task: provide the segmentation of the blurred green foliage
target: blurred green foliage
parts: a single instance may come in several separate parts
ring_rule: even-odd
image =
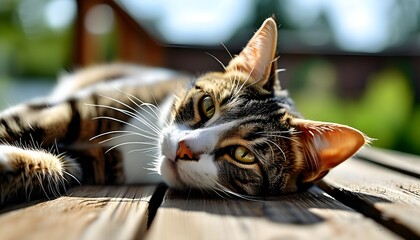
[[[295,101],[299,111],[307,118],[323,121],[335,122],[349,125],[361,130],[370,137],[374,139],[373,146],[395,149],[420,154],[420,130],[417,126],[420,122],[420,107],[414,105],[414,93],[409,84],[410,80],[403,70],[395,66],[386,67],[369,77],[365,91],[359,99],[344,99],[339,96],[336,88],[339,81],[333,65],[322,59],[316,59],[304,63],[294,75],[290,89],[292,97]]]
[[[34,27],[31,32],[25,31],[21,18],[18,13],[20,1],[12,0],[2,0],[0,8],[0,76],[2,82],[11,76],[15,78],[36,77],[49,78],[53,79],[57,74],[57,70],[61,69],[65,66],[69,66],[71,60],[72,26],[67,26],[60,29],[56,29],[45,26],[47,25],[43,19],[38,19],[38,24],[34,23]],[[31,9],[34,13],[42,10],[42,5],[37,9]]]

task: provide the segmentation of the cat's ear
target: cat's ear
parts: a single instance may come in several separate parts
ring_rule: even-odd
[[[240,71],[250,75],[250,80],[270,91],[273,89],[273,86],[277,80],[276,75],[276,60],[275,55],[277,43],[277,26],[275,20],[272,18],[267,18],[258,31],[254,35],[239,55],[232,59],[226,69],[228,71],[232,70],[236,71]]]
[[[302,144],[300,147],[303,154],[302,156],[305,160],[306,165],[302,177],[303,177],[302,182],[312,182],[321,178],[327,174],[330,169],[336,166],[352,156],[363,146],[370,141],[363,133],[356,129],[344,125],[299,119],[294,119],[292,124],[298,132],[297,135],[299,139],[298,141]]]

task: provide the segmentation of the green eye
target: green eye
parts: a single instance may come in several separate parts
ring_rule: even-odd
[[[203,115],[209,119],[214,115],[215,111],[215,106],[213,100],[210,96],[206,95],[205,95],[200,102],[200,110]]]
[[[234,157],[238,162],[246,164],[250,164],[255,162],[255,156],[246,148],[242,146],[237,146],[234,152]]]

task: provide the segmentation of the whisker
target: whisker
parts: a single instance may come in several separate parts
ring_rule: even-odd
[[[103,95],[98,95],[100,96],[118,103],[124,106],[133,111],[133,112],[128,111],[117,108],[111,108],[113,109],[123,113],[136,119],[140,121],[137,115],[144,118],[143,121],[143,123],[148,123],[155,127],[156,127],[154,123],[148,119],[141,113],[136,109],[125,103],[117,99],[113,98]],[[149,103],[145,103],[136,97],[132,95],[131,96],[143,104],[140,105],[146,105]],[[130,97],[130,93],[126,93],[121,90],[118,90],[125,94],[129,94]],[[130,115],[129,115],[125,113],[130,113]],[[155,111],[152,111],[156,114],[158,114],[154,112]],[[138,106],[137,104],[133,102],[135,104]],[[99,106],[103,106],[105,105],[101,105]],[[142,107],[140,106],[139,106],[140,108]]]
[[[116,136],[100,141],[99,144],[103,144],[107,142],[111,141],[125,137],[134,135],[136,134],[130,133],[126,133],[128,134],[123,134]],[[152,139],[155,140],[157,139]]]
[[[273,141],[272,141],[268,139],[265,140],[277,147],[281,152],[284,158],[285,161],[287,158],[285,153],[279,145]]]
[[[159,138],[157,137],[151,137],[144,135],[140,133],[134,132],[126,131],[124,131],[129,133],[123,134],[122,134],[112,137],[106,139],[99,142],[99,144],[101,144],[117,139],[129,136],[139,136],[147,138],[153,141],[154,141],[158,142]]]
[[[135,113],[139,114],[140,113],[136,109],[125,103],[117,99],[107,96],[99,94],[97,95],[110,100],[120,104],[123,106],[124,106],[133,111],[133,113]],[[89,105],[95,105],[93,104],[86,104]],[[101,105],[99,106],[103,106],[105,105]]]
[[[101,117],[97,117],[93,118],[93,120],[100,119],[104,119],[111,120],[125,124],[134,128],[142,132],[151,134],[150,133],[143,129],[128,122],[112,117],[104,116],[99,116]],[[158,135],[160,134],[160,130],[158,129],[149,129],[151,130]]]
[[[160,148],[158,147],[150,147],[152,148],[141,149],[137,149],[129,151],[128,153],[139,152],[145,153],[155,151]],[[157,156],[160,154],[158,153],[156,154],[154,155]]]
[[[211,189],[213,193],[217,195],[221,198],[224,199],[226,199],[226,197],[221,194],[220,191],[219,191],[215,189]]]
[[[82,185],[80,181],[72,174],[66,171],[62,172],[67,175],[74,180],[80,185]]]
[[[233,56],[230,52],[226,46],[223,42],[219,43],[221,44],[229,55],[232,60],[233,58]]]
[[[216,189],[225,193],[229,196],[234,196],[239,198],[242,199],[250,201],[261,201],[261,197],[251,196],[237,193],[232,191],[215,180],[210,178],[210,180],[214,182],[215,183],[217,188]]]
[[[226,71],[226,67],[217,57],[212,54],[208,52],[205,52],[205,53],[213,58],[222,66],[225,71]]]
[[[35,177],[36,177],[43,192],[48,199],[50,199],[47,192],[46,191],[43,185],[41,177],[37,172],[35,175]]]
[[[242,89],[246,84],[250,78],[254,70],[254,66],[249,73],[246,79],[240,87],[238,91],[238,92],[242,91]],[[251,86],[260,81],[261,80],[258,80],[256,81],[247,87]]]
[[[274,137],[286,139],[293,141],[297,143],[299,143],[299,141],[298,140],[291,137],[282,135],[282,134],[286,134],[295,135],[301,133],[300,131],[296,131],[292,129],[293,130],[281,131],[263,132],[256,132],[256,134],[258,134],[262,136],[270,137]]]
[[[89,139],[89,141],[91,141],[104,136],[113,134],[124,133],[130,133],[130,135],[136,135],[147,138],[153,140],[159,139],[158,136],[154,135],[151,136],[147,135],[137,132],[130,131],[118,130],[114,130],[116,131],[111,131],[102,133],[95,136]],[[150,132],[149,134],[151,134]]]
[[[113,146],[106,150],[105,153],[106,154],[116,148],[121,146],[133,144],[142,145],[150,145],[154,146],[156,145],[155,143],[145,142],[123,142],[125,143],[121,143]]]
[[[115,88],[119,91],[127,95],[129,100],[139,108],[141,108],[142,105],[146,105],[155,115],[155,119],[159,120],[160,119],[156,117],[158,116],[162,116],[163,114],[159,105],[154,95],[152,93],[151,95],[155,103],[155,105],[148,103],[145,102],[140,99],[136,96],[130,93],[124,91],[115,87],[113,88]],[[168,125],[170,124],[165,120],[165,124]],[[139,101],[137,102],[141,103],[140,105],[136,102],[133,100]],[[159,113],[156,112],[152,107],[156,109]]]
[[[297,143],[301,143],[296,139],[293,139],[293,138],[281,135],[269,134],[270,135],[260,134],[261,136],[272,137],[287,139],[291,141],[293,141]]]
[[[155,111],[156,108],[159,112],[159,108],[156,106],[152,104],[148,103],[143,103],[139,105],[139,104],[134,101],[131,97],[127,97],[130,101],[138,107],[138,109],[144,109],[142,108],[146,107],[152,111],[154,113],[152,114],[146,110],[146,114],[147,112],[149,116],[150,116],[157,120],[158,120],[159,113]]]
[[[110,106],[104,105],[97,105],[91,104],[87,104],[85,105],[97,107],[101,107],[114,110],[122,113],[131,118],[135,119],[144,124],[152,130],[154,130],[158,135],[160,130],[152,121],[151,121],[146,118],[140,118],[145,116],[139,112],[137,116],[135,113],[125,110]],[[116,120],[117,120],[122,123],[126,123],[128,125],[133,126],[133,125],[128,123],[128,122],[118,119],[114,118]],[[108,118],[105,116],[94,117],[93,119]],[[138,127],[136,128],[139,130],[140,130]]]

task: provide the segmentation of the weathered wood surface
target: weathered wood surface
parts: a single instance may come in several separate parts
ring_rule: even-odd
[[[71,189],[66,196],[46,201],[37,201],[26,204],[0,208],[0,240],[7,239],[151,239],[401,239],[420,239],[420,180],[417,176],[420,163],[420,158],[410,155],[373,149],[361,152],[357,158],[350,159],[329,173],[320,184],[304,192],[255,201],[204,195],[190,192],[177,192],[158,186],[82,186]]]
[[[375,219],[395,231],[408,238],[416,238],[420,239],[420,179],[398,172],[358,159],[350,159],[336,168],[324,178],[322,188],[340,200],[352,207]]]
[[[384,149],[372,148],[365,148],[360,151],[357,155],[357,157],[366,161],[372,162],[395,171],[398,171],[407,175],[415,177],[420,179],[420,160],[419,156]]]
[[[7,212],[0,215],[0,239],[58,239],[62,240],[67,239],[128,239],[141,238],[145,233],[147,224],[148,204],[156,187],[122,187],[110,186],[106,187],[102,186],[85,186],[75,188],[70,191],[68,196],[64,196],[53,200],[42,202],[23,208],[16,210]]]
[[[398,237],[382,226],[358,213],[332,198],[316,187],[304,193],[289,195],[268,199],[264,201],[252,201],[233,199],[207,198],[192,196],[186,201],[185,196],[168,191],[161,206],[158,210],[155,218],[145,239],[176,239],[201,239],[315,239],[398,239]]]

